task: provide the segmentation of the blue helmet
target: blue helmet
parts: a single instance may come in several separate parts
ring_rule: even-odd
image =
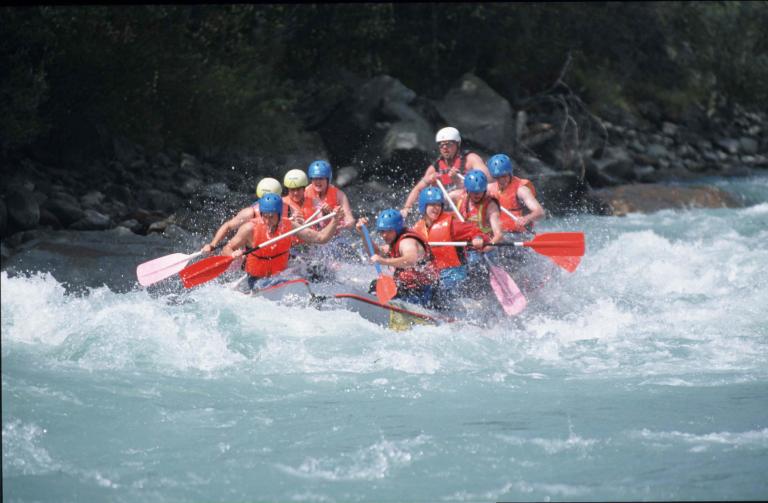
[[[379,214],[376,221],[376,231],[386,231],[393,230],[398,234],[402,232],[404,228],[404,223],[402,215],[398,210],[389,208],[382,211]]]
[[[424,214],[426,211],[426,206],[430,204],[444,204],[444,200],[442,192],[438,188],[432,187],[428,187],[420,192],[418,202],[418,208],[420,213]]]
[[[464,186],[467,192],[473,193],[486,192],[488,183],[485,173],[477,169],[473,169],[467,173],[464,179]]]
[[[259,211],[261,214],[270,213],[276,213],[280,217],[282,216],[283,202],[281,197],[275,194],[271,193],[267,193],[260,198],[258,202],[259,204]]]
[[[513,176],[513,169],[514,165],[512,160],[505,154],[497,154],[489,159],[487,165],[492,176],[495,178],[506,175]]]
[[[316,160],[310,164],[307,170],[307,174],[308,178],[312,179],[317,178],[326,178],[330,181],[332,178],[332,170],[331,166],[327,161],[323,160]]]

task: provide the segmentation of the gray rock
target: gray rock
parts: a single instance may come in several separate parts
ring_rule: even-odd
[[[744,154],[751,155],[757,154],[759,146],[757,141],[755,139],[747,137],[743,137],[739,139],[739,141],[741,150]]]
[[[609,147],[603,150],[603,155],[598,159],[592,159],[587,162],[586,173],[587,178],[590,184],[595,187],[600,187],[618,184],[635,179],[634,162],[627,152],[627,151],[620,147]]]
[[[431,153],[434,149],[434,134],[431,127],[427,121],[421,117],[417,117],[413,120],[400,121],[393,124],[389,127],[384,136],[381,147],[382,155],[385,160],[392,159],[397,151],[412,151],[416,150],[425,153]]]
[[[60,221],[62,225],[66,227],[83,218],[84,213],[78,202],[72,196],[66,197],[67,194],[56,193],[48,200],[44,203],[43,207],[50,212]]]
[[[509,102],[476,76],[471,74],[465,74],[454,87],[450,89],[442,101],[436,103],[437,110],[448,124],[459,129],[463,139],[468,140],[490,151],[495,152],[511,151],[513,147],[515,121]]]
[[[179,197],[171,193],[156,189],[147,189],[138,193],[137,197],[137,201],[140,207],[150,210],[162,211],[167,213],[172,211],[182,203]]]
[[[656,181],[656,171],[654,167],[649,165],[642,165],[634,168],[635,176],[638,181],[645,183]]]
[[[177,190],[179,193],[185,197],[190,197],[197,193],[201,188],[203,184],[201,180],[197,178],[189,178],[182,182],[179,186]]]
[[[670,157],[670,153],[668,149],[664,145],[658,144],[653,144],[648,147],[646,152],[650,156],[661,159],[662,158],[666,158]]]
[[[7,210],[4,199],[0,199],[0,236],[5,236],[7,228]]]
[[[120,227],[126,228],[135,233],[141,233],[144,228],[142,224],[135,219],[129,219],[121,222],[117,225]]]
[[[218,201],[225,201],[229,197],[230,193],[229,189],[225,183],[215,183],[204,186],[201,193],[204,197]]]
[[[662,132],[666,135],[671,136],[675,136],[677,133],[679,128],[680,127],[675,124],[666,121],[662,123]]]
[[[537,198],[548,212],[557,215],[566,213],[583,204],[584,200],[584,190],[577,174],[571,171],[561,171],[554,173],[538,173],[529,176],[537,192]]]
[[[730,138],[721,139],[716,142],[718,147],[720,147],[722,150],[731,154],[738,154],[740,148],[740,144],[739,140],[734,139]]]
[[[199,160],[194,156],[190,154],[186,153],[181,154],[180,168],[183,170],[187,170],[199,173],[202,168]]]
[[[54,214],[44,207],[40,207],[40,219],[39,226],[46,226],[55,229],[60,229],[64,227],[58,218]]]
[[[99,191],[91,191],[81,197],[80,200],[82,207],[87,208],[93,208],[99,205],[103,202],[105,198],[105,194]]]
[[[86,209],[84,212],[84,217],[71,225],[70,228],[77,230],[105,230],[113,227],[113,223],[110,218],[110,217],[92,209]]]
[[[39,224],[40,216],[40,208],[33,192],[23,187],[17,186],[9,192],[6,198],[7,216],[9,225],[18,230],[29,230],[34,228]]]
[[[132,192],[128,187],[122,184],[110,184],[106,186],[104,195],[106,199],[117,201],[130,205],[134,204],[135,202]]]

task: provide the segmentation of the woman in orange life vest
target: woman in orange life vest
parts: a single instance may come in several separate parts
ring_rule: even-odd
[[[283,184],[289,193],[282,199],[291,209],[291,215],[297,215],[296,223],[302,223],[314,215],[316,210],[309,205],[305,206],[305,189],[310,184],[307,176],[301,169],[292,169],[285,174]],[[323,257],[316,257],[299,236],[292,236],[294,246],[291,250],[291,257],[300,261],[304,269],[304,274],[308,280],[314,282],[329,281],[335,279],[335,272]],[[325,202],[321,208],[331,212],[331,210]]]
[[[247,246],[254,247],[268,240],[292,230],[293,222],[283,215],[283,200],[275,194],[266,194],[259,201],[259,207],[260,217],[253,219],[240,227],[236,235],[223,248],[222,255],[231,256],[237,258],[243,255],[243,248]],[[292,239],[288,237],[251,253],[246,256],[245,263],[245,271],[249,274],[248,283],[250,288],[266,286],[268,282],[262,281],[272,277],[285,270],[288,264]],[[315,231],[311,229],[304,229],[295,234],[308,243],[321,244],[327,242],[331,238],[343,216],[343,209],[339,209],[330,224],[320,231]]]
[[[405,219],[418,198],[420,191],[429,186],[435,186],[438,178],[448,191],[462,186],[462,180],[456,175],[465,173],[473,169],[478,169],[484,172],[486,176],[490,176],[488,169],[480,156],[468,151],[460,151],[461,139],[459,131],[452,127],[446,127],[439,130],[436,135],[436,140],[439,150],[439,156],[426,170],[423,177],[412,190],[408,196],[401,212]]]
[[[397,294],[395,298],[416,304],[431,307],[435,287],[439,279],[439,274],[433,265],[434,258],[427,242],[423,237],[409,229],[405,228],[403,218],[398,210],[389,208],[380,212],[376,220],[376,229],[382,239],[386,244],[381,246],[374,245],[374,254],[369,258],[372,262],[395,268],[394,277],[397,288]],[[367,218],[360,218],[355,226],[362,237],[361,226],[367,223]],[[375,290],[375,282],[370,289]]]
[[[305,190],[304,197],[304,213],[310,215],[320,206],[324,205],[324,212],[327,212],[329,208],[339,206],[344,209],[345,218],[341,225],[339,225],[339,229],[351,228],[355,223],[350,204],[348,199],[344,192],[331,184],[332,174],[332,170],[331,166],[327,161],[321,160],[316,160],[310,164],[307,170],[307,175],[311,183]]]
[[[428,187],[420,192],[418,206],[423,218],[414,225],[413,230],[430,242],[437,241],[471,241],[473,247],[477,250],[481,250],[490,239],[473,223],[461,222],[452,211],[444,211],[444,200],[442,191],[435,187]],[[450,302],[461,294],[459,287],[468,278],[465,254],[464,248],[447,247],[432,247],[432,251],[435,258],[435,266],[440,274],[440,281],[435,297],[435,304],[440,307],[447,307]]]
[[[497,200],[502,207],[514,215],[516,219],[512,218],[502,210],[500,217],[503,229],[507,232],[532,232],[534,223],[544,217],[544,211],[535,196],[536,192],[532,183],[526,179],[519,178],[513,175],[513,164],[510,158],[504,154],[497,154],[490,158],[488,162],[489,170],[496,181],[488,185],[488,193]]]
[[[276,194],[280,196],[282,192],[282,187],[279,181],[273,178],[263,178],[257,185],[256,190],[257,200],[251,205],[241,210],[233,217],[222,224],[216,232],[212,240],[204,245],[200,251],[204,254],[208,254],[231,232],[235,231],[246,222],[258,216],[259,205],[258,200],[266,194],[271,193]]]

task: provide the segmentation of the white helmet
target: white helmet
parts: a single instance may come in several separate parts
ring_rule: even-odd
[[[279,181],[273,178],[263,178],[257,185],[256,190],[256,195],[259,199],[268,193],[272,193],[280,196],[282,193],[282,186]]]
[[[438,143],[445,141],[453,141],[459,143],[461,142],[461,137],[459,132],[456,128],[452,127],[446,127],[441,129],[437,132],[435,141]]]
[[[309,185],[309,181],[305,172],[299,169],[292,169],[285,174],[283,182],[284,186],[289,189],[303,188]]]

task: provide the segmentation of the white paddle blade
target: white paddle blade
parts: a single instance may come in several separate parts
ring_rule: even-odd
[[[507,315],[512,316],[520,314],[527,307],[527,300],[522,293],[519,288],[506,271],[497,266],[491,266],[490,282],[493,290],[496,296]]]
[[[146,262],[139,265],[136,270],[138,282],[143,286],[148,286],[176,274],[183,269],[190,260],[200,254],[198,253],[190,255],[179,253],[175,253]]]

